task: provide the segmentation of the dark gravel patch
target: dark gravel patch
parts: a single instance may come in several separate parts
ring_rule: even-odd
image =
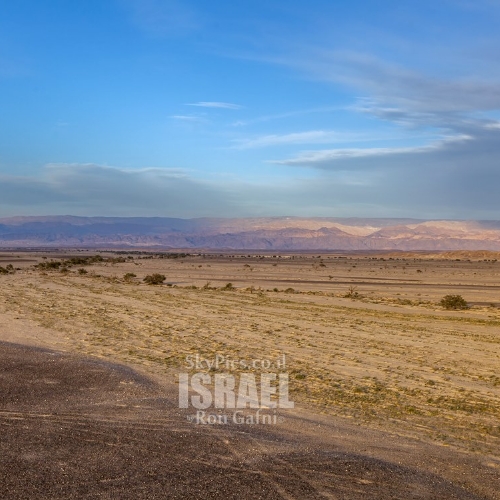
[[[470,500],[482,498],[438,476],[358,454],[297,446],[298,451],[267,430],[237,429],[233,426],[213,428],[190,425],[176,407],[175,394],[169,395],[153,383],[126,367],[60,353],[0,342],[0,499],[187,499],[392,499],[457,499]]]

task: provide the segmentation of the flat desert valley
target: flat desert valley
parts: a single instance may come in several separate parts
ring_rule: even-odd
[[[0,443],[0,489],[2,498],[354,498],[495,499],[500,493],[500,252],[442,252],[260,253],[255,251],[188,253],[67,250],[35,251],[0,252],[0,353],[0,423],[3,437]],[[211,360],[219,356],[234,360],[285,359],[294,408],[283,410],[276,425],[196,424],[178,404],[177,378],[186,369],[186,358]],[[470,308],[450,311],[439,303],[445,295],[461,295]],[[166,276],[163,285],[148,285],[143,278],[157,273]]]

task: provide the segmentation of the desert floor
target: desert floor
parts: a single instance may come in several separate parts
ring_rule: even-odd
[[[39,490],[38,498],[99,498],[121,490],[119,498],[212,498],[324,498],[497,498],[500,487],[500,263],[492,253],[463,252],[450,254],[244,253],[164,254],[75,251],[58,252],[1,252],[0,266],[12,265],[14,271],[0,275],[0,334],[2,359],[0,379],[6,389],[0,401],[0,423],[5,429],[0,481],[11,492],[9,498],[28,498],[22,484],[38,487],[45,476],[49,497]],[[279,359],[284,353],[296,409],[283,411],[283,423],[265,428],[194,425],[176,406],[176,376],[186,369],[186,356],[250,360]],[[72,368],[85,374],[86,359],[98,359],[129,366],[152,382],[139,381],[110,364],[91,386],[100,397],[84,396],[90,390],[85,377],[71,378]],[[43,450],[58,449],[63,457],[70,456],[70,436],[81,442],[85,468],[65,458],[47,464]],[[125,467],[122,455],[101,478],[98,463],[112,446],[137,457],[137,465]],[[169,490],[153,491],[168,474],[177,475],[180,462],[191,475],[201,474],[206,496],[184,478],[163,485]],[[466,310],[446,310],[438,302],[447,294],[459,294],[472,306]],[[145,285],[143,278],[154,273],[166,275],[164,285]],[[210,490],[209,477],[218,477],[228,490]],[[50,356],[60,359],[60,368],[47,376]],[[177,465],[161,470],[161,456],[168,456]],[[91,263],[71,259],[85,259],[99,253],[104,261]],[[59,424],[64,431],[58,446],[53,436]],[[12,471],[31,471],[11,482]],[[60,481],[66,465],[73,480]],[[11,343],[50,349],[37,352]],[[228,473],[238,490],[229,494]],[[42,437],[32,440],[38,429]]]

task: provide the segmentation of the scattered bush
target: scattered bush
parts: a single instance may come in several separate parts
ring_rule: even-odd
[[[124,263],[128,261],[123,257],[113,257],[108,259],[107,258],[107,262],[110,262],[111,264],[122,263]]]
[[[39,263],[34,266],[36,268],[42,270],[58,270],[62,267],[66,268],[70,268],[77,265],[81,266],[84,265],[91,265],[97,263],[103,262],[106,260],[100,255],[93,255],[95,256],[83,257],[74,257],[64,260],[60,261],[52,260]],[[41,257],[45,260],[46,260],[46,257]],[[108,261],[112,261],[112,259],[108,259]]]
[[[161,254],[156,254],[155,256],[160,259],[174,259],[190,257],[191,255],[192,254],[184,253],[159,253]]]
[[[235,288],[232,283],[227,283],[223,288],[223,290],[234,290]]]
[[[158,285],[163,284],[166,279],[167,278],[163,275],[158,273],[155,273],[151,275],[147,275],[143,280],[145,282],[150,285]]]
[[[47,262],[43,262],[36,265],[35,267],[39,269],[46,270],[56,270],[60,268],[63,262],[59,261],[49,261]]]
[[[447,295],[440,300],[440,305],[446,309],[460,310],[469,309],[469,306],[465,299],[460,295]]]
[[[354,299],[360,297],[359,293],[357,291],[357,287],[353,286],[349,286],[348,290],[344,296],[345,298],[349,298]]]
[[[88,273],[88,271],[87,270],[83,268],[79,268],[78,271],[78,272],[80,275],[84,275]]]
[[[7,274],[10,272],[7,269],[1,266],[0,267],[0,274]]]
[[[125,272],[123,279],[126,281],[130,281],[137,276],[135,275],[137,274],[130,272],[126,273]]]

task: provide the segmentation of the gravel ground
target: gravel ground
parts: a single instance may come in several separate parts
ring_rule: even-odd
[[[0,343],[0,497],[7,499],[111,498],[116,499],[194,498],[261,499],[466,499],[495,498],[499,470],[480,466],[472,460],[447,456],[444,448],[437,452],[419,451],[419,459],[401,460],[403,444],[394,453],[394,461],[385,457],[394,437],[372,439],[379,447],[379,457],[356,433],[294,415],[285,431],[245,426],[196,426],[189,423],[177,407],[175,391],[164,388],[126,367],[64,353],[7,343]],[[430,470],[432,460],[446,462],[450,471],[443,476]],[[457,479],[466,475],[467,481]]]

